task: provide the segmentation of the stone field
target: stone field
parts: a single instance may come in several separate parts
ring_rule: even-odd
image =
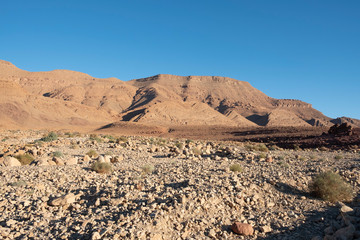
[[[247,143],[140,137],[122,137],[103,135],[57,132],[52,139],[45,139],[48,133],[43,131],[2,131],[0,137],[0,239],[149,239],[153,240],[184,239],[360,239],[360,153],[355,151],[327,151],[320,149],[310,149],[284,150],[275,146]],[[315,175],[327,170],[337,172],[352,186],[354,199],[350,202],[329,202],[313,197],[309,192],[309,185]],[[94,172],[94,162],[103,163],[112,168],[107,173]]]

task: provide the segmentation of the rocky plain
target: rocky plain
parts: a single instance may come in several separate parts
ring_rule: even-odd
[[[214,141],[132,136],[119,136],[58,131],[50,134],[46,131],[22,130],[2,130],[0,134],[0,239],[149,239],[153,240],[186,239],[360,239],[360,155],[358,150],[332,150],[319,148],[307,149],[282,149],[275,145],[246,142]],[[316,174],[329,170],[340,174],[353,190],[353,200],[346,202],[328,202],[310,195],[309,185]],[[94,163],[107,163],[111,169],[103,173],[94,171]]]

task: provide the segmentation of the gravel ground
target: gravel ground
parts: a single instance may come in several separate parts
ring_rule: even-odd
[[[137,137],[130,137],[117,140],[111,137],[82,135],[61,136],[58,140],[43,143],[33,142],[42,137],[44,133],[37,131],[5,131],[0,134],[0,163],[10,156],[27,153],[34,155],[34,160],[30,165],[18,166],[4,166],[0,168],[0,239],[182,239],[336,239],[338,235],[346,239],[360,239],[360,205],[359,201],[360,177],[360,154],[354,151],[285,150],[275,149],[267,152],[250,150],[249,143],[215,142],[192,141]],[[353,211],[343,211],[339,203],[332,203],[314,198],[308,193],[308,186],[313,176],[325,170],[332,170],[339,173],[353,187],[355,200],[346,204]],[[105,174],[100,174],[90,169],[95,160],[84,156],[91,148],[103,156],[102,161],[112,161],[112,172]],[[251,236],[244,236],[234,233],[230,227],[236,221],[250,224],[255,231]],[[239,164],[242,169],[238,172],[230,171],[230,165]],[[56,151],[63,153],[63,157],[53,158],[52,154]],[[342,230],[346,233],[336,235],[337,230]],[[346,235],[351,230],[351,236]]]

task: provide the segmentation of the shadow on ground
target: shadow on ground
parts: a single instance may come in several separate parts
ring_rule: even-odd
[[[339,214],[339,208],[335,206],[328,206],[326,209],[309,211],[303,213],[306,217],[305,221],[301,222],[300,221],[296,227],[287,227],[273,228],[276,232],[268,234],[264,237],[260,237],[257,239],[268,240],[276,240],[274,239],[283,240],[290,240],[294,239],[305,240],[315,239],[315,237],[319,237],[316,239],[323,239],[324,235],[324,229],[333,223]],[[298,189],[285,183],[278,183],[274,186],[277,190],[286,194],[290,194],[299,197],[305,196],[308,199],[314,199],[309,193]]]

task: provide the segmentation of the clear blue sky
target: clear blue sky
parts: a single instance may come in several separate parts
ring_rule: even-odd
[[[311,103],[314,107],[330,117],[347,116],[360,119],[360,0],[282,0],[176,0],[42,0],[2,0],[0,10],[0,59],[10,61],[20,68],[30,71],[46,71],[56,69],[66,69],[84,72],[96,77],[116,77],[122,80],[128,80],[162,73],[180,75],[212,75],[229,77],[250,82],[255,87],[274,98],[289,98],[298,99]]]

